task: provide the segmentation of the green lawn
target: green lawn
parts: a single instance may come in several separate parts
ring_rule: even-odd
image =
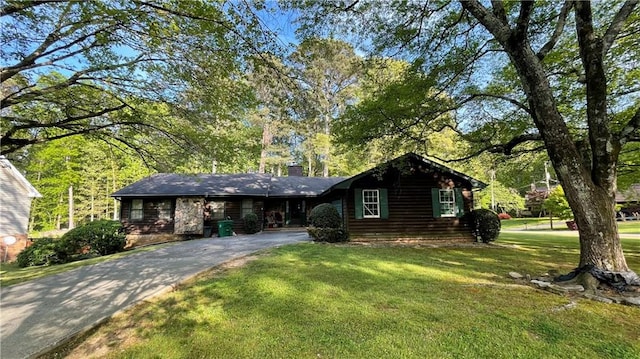
[[[525,233],[503,234],[497,245],[454,248],[388,247],[353,245],[329,245],[306,243],[273,249],[243,267],[215,271],[163,297],[136,307],[68,346],[72,358],[83,358],[92,355],[114,358],[159,358],[197,358],[640,358],[640,308],[608,304],[556,295],[519,285],[506,277],[509,271],[538,274],[554,269],[564,272],[571,270],[578,261],[578,239],[565,236],[533,235]],[[640,272],[640,239],[624,239],[623,244],[630,268]],[[579,304],[570,310],[561,308],[573,300]]]
[[[501,228],[507,230],[519,230],[523,229],[528,230],[551,230],[548,216],[547,218],[513,218],[509,220],[501,220]],[[640,234],[640,221],[619,221],[618,223],[619,233],[625,233]],[[568,230],[565,221],[554,218],[554,230]]]

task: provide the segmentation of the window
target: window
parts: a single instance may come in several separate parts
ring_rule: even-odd
[[[209,218],[205,218],[207,219],[220,220],[225,218],[225,202],[223,201],[219,201],[213,202],[213,201],[208,203],[206,207],[208,210],[209,214]]]
[[[363,218],[380,218],[380,211],[379,190],[371,190],[364,189],[362,192],[362,198]]]
[[[431,191],[433,216],[434,218],[447,217],[462,217],[465,213],[465,206],[463,193],[461,188],[445,189],[432,188]]]
[[[133,199],[131,202],[130,212],[129,216],[131,220],[142,220],[144,217],[143,199]]]
[[[247,214],[252,213],[253,213],[253,200],[251,199],[243,199],[242,202],[242,218],[244,218]]]
[[[453,189],[439,189],[439,193],[440,213],[441,217],[454,217],[456,214],[456,208],[455,195]]]
[[[171,200],[164,200],[158,202],[156,207],[157,209],[158,219],[163,220],[171,220],[171,213],[172,215],[171,207],[172,203]]]
[[[367,218],[372,219],[389,219],[389,210],[387,188],[369,189],[354,188],[354,201],[355,219],[363,219]]]

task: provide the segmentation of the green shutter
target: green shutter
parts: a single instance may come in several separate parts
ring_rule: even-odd
[[[432,202],[433,218],[437,218],[441,217],[441,211],[439,199],[439,189],[437,188],[432,188],[431,191],[432,198]]]
[[[380,218],[383,219],[388,219],[389,217],[388,202],[387,188],[380,188],[379,191],[380,213]]]
[[[454,191],[455,200],[456,204],[456,209],[455,214],[456,212],[456,217],[460,218],[461,217],[465,214],[464,201],[463,192],[462,194],[462,189],[458,188],[455,188]]]
[[[360,188],[356,188],[355,190],[354,197],[355,218],[358,219],[362,219],[363,217],[363,208],[362,189]]]

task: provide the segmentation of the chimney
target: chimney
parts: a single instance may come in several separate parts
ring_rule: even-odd
[[[288,176],[295,176],[302,177],[303,175],[303,167],[300,165],[295,164],[291,164],[289,165],[288,166]]]

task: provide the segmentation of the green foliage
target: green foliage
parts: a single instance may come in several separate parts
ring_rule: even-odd
[[[342,225],[342,220],[336,208],[332,204],[328,203],[323,203],[313,208],[310,213],[309,220],[311,226],[318,228],[340,228]]]
[[[244,216],[243,221],[243,225],[244,231],[248,234],[253,234],[259,232],[261,228],[258,218],[258,216],[254,213],[249,213]]]
[[[348,241],[348,233],[342,226],[342,220],[336,208],[331,203],[323,203],[313,208],[309,217],[309,221],[311,225],[308,229],[309,234],[315,241],[335,243]]]
[[[23,268],[31,266],[50,265],[54,264],[65,263],[67,259],[65,252],[61,250],[60,241],[52,238],[41,238],[39,239],[35,239],[31,245],[19,253],[17,257],[17,265]]]
[[[573,219],[573,213],[569,205],[564,193],[562,186],[558,185],[550,192],[548,198],[544,202],[544,207],[554,216],[564,220]]]
[[[511,188],[507,188],[498,181],[494,181],[485,188],[481,190],[478,194],[480,205],[483,208],[491,208],[492,199],[491,199],[493,191],[493,196],[497,209],[503,210],[507,212],[516,213],[523,209],[524,209],[524,198],[515,190]]]
[[[485,209],[476,209],[471,213],[477,236],[479,236],[483,242],[487,243],[493,241],[497,239],[500,233],[501,226],[501,222],[497,214],[491,210]]]
[[[88,250],[98,255],[107,255],[123,251],[126,243],[125,235],[120,221],[103,220],[99,220],[74,228],[61,237],[61,242],[70,255],[79,254],[84,251]]]
[[[349,240],[348,232],[342,228],[323,228],[309,227],[307,230],[308,234],[315,240],[313,241],[321,242],[336,243],[341,242],[345,242]]]

